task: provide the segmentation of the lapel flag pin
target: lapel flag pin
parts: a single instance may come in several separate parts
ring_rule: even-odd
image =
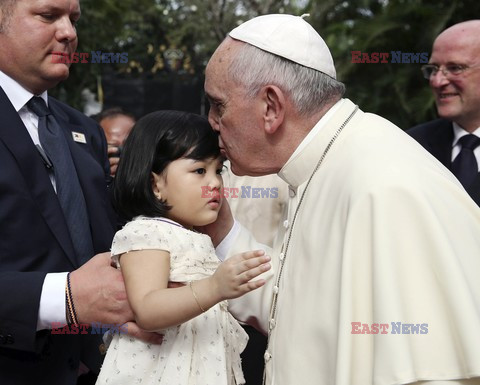
[[[86,144],[86,139],[84,134],[82,133],[76,132],[72,132],[73,139],[75,142],[82,143]]]

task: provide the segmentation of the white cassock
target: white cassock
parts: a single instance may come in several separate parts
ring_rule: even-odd
[[[288,215],[280,231],[279,242],[271,252],[273,268],[265,288],[230,302],[230,310],[240,320],[252,323],[269,332],[269,343],[265,358],[267,385],[388,385],[433,381],[426,384],[458,384],[479,384],[480,379],[460,380],[480,376],[480,210],[452,174],[414,140],[393,124],[378,116],[357,110],[334,141],[315,174],[314,169],[337,131],[356,108],[350,100],[342,99],[322,118],[278,174],[288,183],[290,193]],[[260,247],[242,227],[230,249],[229,255]]]
[[[276,237],[278,225],[281,221],[284,215],[288,200],[288,191],[286,183],[276,174],[265,175],[256,177],[248,176],[238,176],[230,171],[223,175],[224,180],[224,184],[229,194],[225,194],[229,205],[235,219],[251,232],[256,240],[266,245],[272,246]],[[230,164],[227,160],[224,165],[230,170]],[[235,196],[232,192],[235,187],[239,191]],[[263,192],[255,194],[251,191],[255,190]]]

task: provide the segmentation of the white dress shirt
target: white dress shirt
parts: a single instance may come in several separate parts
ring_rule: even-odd
[[[66,324],[65,293],[66,278],[67,272],[60,273],[51,273],[47,274],[43,284],[37,322],[37,330],[48,329],[52,329],[52,323],[59,323]],[[0,71],[0,85],[4,91],[22,120],[35,145],[40,144],[38,132],[38,117],[26,107],[26,104],[34,95],[4,73]],[[40,96],[48,103],[47,91],[38,96]],[[50,178],[55,189],[55,181],[52,172]]]

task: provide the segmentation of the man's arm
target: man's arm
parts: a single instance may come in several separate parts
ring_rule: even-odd
[[[40,272],[0,272],[0,292],[2,296],[2,302],[0,308],[0,347],[4,348],[34,352],[40,352],[43,340],[37,340],[37,318],[41,292],[43,283],[46,273]]]
[[[209,235],[217,249],[217,255],[219,248],[227,251],[226,255],[218,256],[222,259],[226,259],[232,256],[246,251],[262,249],[271,257],[272,268],[258,277],[266,280],[265,286],[241,297],[228,301],[230,311],[239,321],[247,323],[253,326],[264,333],[266,333],[271,302],[274,278],[276,274],[277,262],[276,258],[272,254],[272,249],[256,241],[251,233],[244,227],[234,221],[232,214],[227,202],[224,201],[217,220],[211,224],[198,229]]]

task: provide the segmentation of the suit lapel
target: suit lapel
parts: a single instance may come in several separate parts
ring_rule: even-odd
[[[73,124],[59,102],[49,97],[49,106],[58,123],[62,129],[67,141],[81,188],[83,193],[86,205],[90,228],[90,233],[93,234],[92,217],[92,207],[89,208],[91,197],[88,196],[88,190],[95,186],[92,184],[91,175],[96,173],[93,171],[98,168],[99,175],[103,175],[103,171],[93,157],[90,144],[91,139],[83,127],[79,125]],[[79,263],[82,264],[92,257],[86,255],[80,257]],[[100,194],[95,194],[94,199],[100,199]],[[95,243],[92,234],[92,241],[95,250]]]
[[[467,191],[472,198],[477,204],[479,207],[480,205],[480,172],[472,184],[467,190]]]
[[[438,160],[450,170],[451,168],[451,159],[453,136],[453,130],[452,123],[446,120],[440,120],[438,125],[432,127],[432,132],[428,134],[428,138],[429,143],[430,151]]]
[[[36,203],[41,214],[55,237],[74,266],[76,266],[75,257],[73,246],[64,217],[47,171],[43,162],[28,132],[19,116],[1,87],[0,88],[0,109],[2,113],[2,124],[0,124],[0,139],[11,152],[16,161],[20,171],[23,177],[34,202]]]
[[[51,110],[62,130],[66,138],[78,177],[81,179],[80,174],[83,172],[82,167],[87,167],[84,163],[85,155],[85,151],[89,153],[89,146],[87,146],[87,136],[85,131],[82,126],[73,124],[69,121],[68,116],[61,108],[59,104],[54,101],[53,99],[49,98],[49,106]],[[74,135],[80,139],[73,140]]]

